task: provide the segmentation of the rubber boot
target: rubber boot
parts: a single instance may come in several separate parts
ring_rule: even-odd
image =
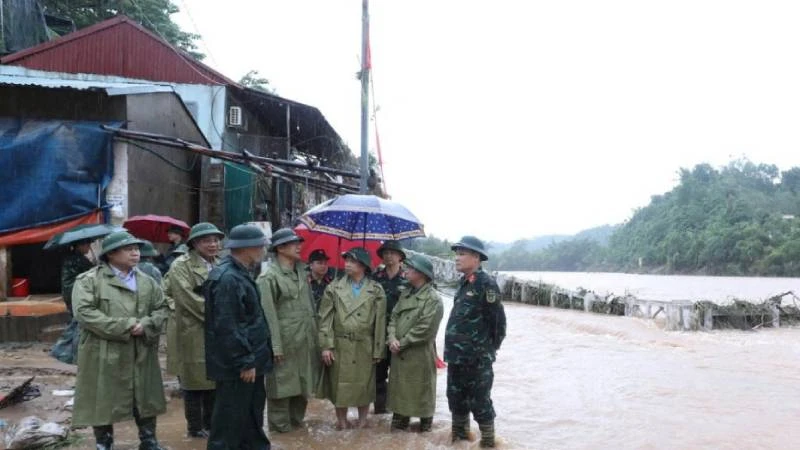
[[[204,431],[203,422],[203,391],[184,391],[184,408],[185,418],[187,422],[187,433],[189,437],[196,438],[207,438],[208,434]]]
[[[140,441],[139,450],[165,450],[159,444],[156,437],[156,420],[155,416],[150,418],[139,418],[135,420],[138,428]]]
[[[468,440],[469,419],[469,415],[459,415],[454,413],[452,416],[452,441],[455,442],[461,440]]]
[[[391,431],[406,431],[409,426],[410,418],[406,416],[399,414],[394,413],[392,417],[391,427]]]
[[[97,426],[93,427],[93,431],[96,442],[96,450],[113,450],[113,425],[106,425],[104,426]]]
[[[480,442],[480,448],[495,448],[495,441],[494,422],[493,422],[479,423],[479,427],[481,435]]]
[[[422,417],[424,418],[420,418],[420,432],[428,432],[432,431],[432,417]]]

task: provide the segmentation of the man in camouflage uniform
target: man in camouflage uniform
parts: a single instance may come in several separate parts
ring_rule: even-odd
[[[402,262],[406,259],[406,254],[398,241],[389,240],[383,243],[376,252],[383,261],[383,265],[374,273],[373,279],[379,282],[383,288],[387,299],[386,308],[386,319],[387,329],[392,312],[400,297],[401,291],[407,287],[407,282],[401,269]],[[387,357],[376,365],[376,399],[374,405],[374,414],[387,414],[386,408],[389,372],[391,361],[391,355],[387,353]]]
[[[448,364],[447,396],[452,418],[452,441],[468,440],[469,418],[470,411],[478,423],[481,433],[480,447],[495,447],[494,424],[495,413],[490,395],[493,381],[492,363],[506,333],[506,320],[497,283],[481,267],[481,262],[489,259],[483,243],[474,236],[466,236],[451,247],[456,253],[456,269],[464,275],[460,281],[445,333],[445,360]]]
[[[310,287],[316,313],[319,309],[319,306],[323,293],[334,277],[333,271],[329,269],[328,263],[329,258],[323,249],[317,249],[310,252],[308,263],[308,273],[307,280]]]

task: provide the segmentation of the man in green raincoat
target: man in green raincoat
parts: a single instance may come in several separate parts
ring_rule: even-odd
[[[393,356],[388,389],[389,394],[388,408],[393,414],[391,429],[404,430],[408,429],[410,417],[420,417],[420,431],[431,431],[436,397],[436,359],[435,338],[444,313],[441,299],[433,286],[433,264],[423,255],[413,255],[405,261],[406,269],[405,276],[411,288],[403,291],[398,302],[393,310],[388,328],[388,347]]]
[[[359,427],[366,428],[369,406],[375,399],[375,364],[385,357],[386,317],[386,296],[380,284],[367,276],[371,270],[370,257],[366,249],[358,246],[344,253],[346,276],[330,284],[324,293],[319,312],[320,325],[319,340],[323,362],[327,367],[326,371],[328,396],[336,408],[337,429],[350,428],[347,419],[347,408],[354,406],[358,408]]]
[[[163,291],[170,310],[169,318],[166,329],[167,340],[166,344],[167,356],[167,363],[166,372],[171,375],[178,375],[179,367],[179,354],[177,342],[177,329],[175,313],[175,304],[173,299],[169,296],[171,292],[169,270],[164,277],[162,284]],[[176,258],[188,252],[188,248],[184,243],[171,252]]]
[[[225,236],[214,224],[203,222],[192,226],[187,243],[188,252],[174,260],[168,272],[169,279],[167,295],[175,302],[176,334],[176,343],[179,355],[178,374],[183,392],[184,412],[187,423],[187,432],[190,437],[207,438],[211,425],[211,418],[213,409],[215,383],[207,378],[205,363],[205,299],[202,295],[201,287],[216,264],[220,246],[220,240]]]
[[[155,279],[160,286],[163,282],[163,275],[154,263],[155,259],[160,255],[150,241],[144,240],[140,252],[140,261],[136,268]]]
[[[79,276],[73,289],[74,312],[81,329],[76,388],[72,426],[93,426],[97,450],[107,450],[113,448],[113,424],[133,418],[139,430],[140,450],[161,450],[156,438],[156,416],[166,411],[166,406],[158,355],[159,338],[168,314],[168,308],[160,288],[154,280],[137,269],[142,241],[125,232],[115,232],[106,237],[102,242],[101,265]]]
[[[317,326],[312,298],[306,278],[306,267],[301,262],[300,252],[303,239],[298,236],[290,228],[283,228],[273,234],[270,249],[275,255],[275,260],[257,280],[263,306],[271,332],[272,348],[275,362],[273,371],[266,376],[267,408],[269,431],[286,432],[303,425],[308,398],[313,396],[320,367],[317,343]]]

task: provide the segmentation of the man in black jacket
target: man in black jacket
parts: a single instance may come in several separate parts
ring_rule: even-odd
[[[207,449],[215,450],[248,448],[256,450],[266,450],[272,447],[263,429],[266,396],[264,375],[272,369],[272,354],[269,329],[261,303],[259,292],[252,277],[254,270],[263,260],[267,239],[259,228],[251,225],[239,225],[232,229],[225,247],[231,250],[231,254],[223,259],[210,273],[203,287],[206,304],[205,339],[207,376],[216,382],[216,397]]]

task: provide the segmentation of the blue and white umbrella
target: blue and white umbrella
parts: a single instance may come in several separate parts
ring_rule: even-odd
[[[425,236],[424,227],[416,216],[401,204],[372,195],[366,195],[346,194],[327,201],[311,209],[302,215],[298,220],[311,230],[333,235],[350,240],[399,240]]]

